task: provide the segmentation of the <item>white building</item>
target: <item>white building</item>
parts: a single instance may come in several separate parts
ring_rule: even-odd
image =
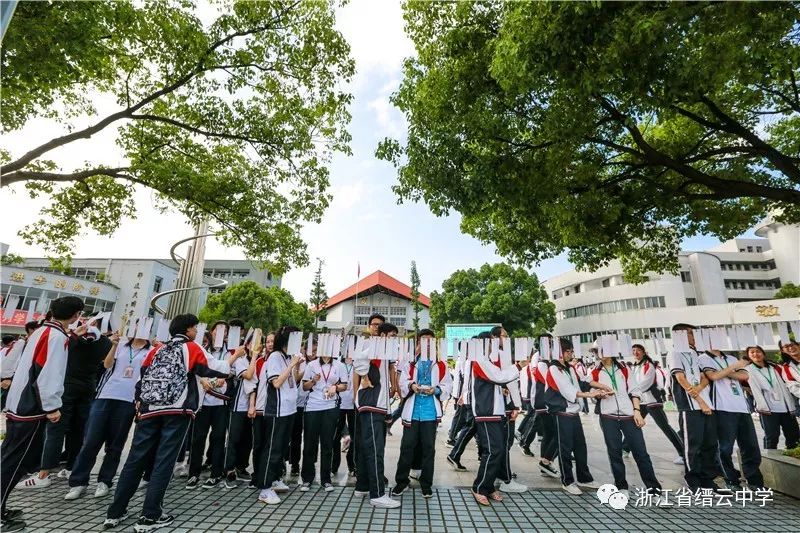
[[[411,287],[380,271],[376,271],[331,297],[327,300],[326,320],[320,322],[319,326],[331,329],[343,329],[359,332],[364,330],[368,324],[368,318],[373,313],[379,313],[386,317],[386,321],[398,326],[401,332],[412,331],[414,314],[411,298]],[[428,296],[420,294],[419,299],[422,308],[419,313],[419,328],[429,327],[430,317],[429,311],[430,301]]]
[[[544,281],[544,287],[556,307],[557,324],[554,333],[560,336],[581,335],[581,341],[587,343],[603,333],[626,332],[639,341],[652,338],[658,330],[669,340],[671,326],[680,322],[709,326],[797,320],[800,316],[800,299],[771,300],[776,291],[788,281],[800,285],[800,225],[788,226],[769,220],[756,229],[757,238],[736,238],[706,251],[682,251],[679,256],[680,270],[678,275],[649,273],[647,282],[637,285],[624,282],[621,264],[617,260],[593,272],[570,271]]]

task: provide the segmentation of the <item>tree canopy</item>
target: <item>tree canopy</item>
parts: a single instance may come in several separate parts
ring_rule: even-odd
[[[322,259],[318,258],[318,268],[315,274],[314,280],[311,288],[309,302],[314,320],[314,331],[316,332],[319,320],[324,320],[327,315],[327,304],[328,296],[324,282],[322,278],[322,267],[324,263]]]
[[[41,220],[20,231],[24,239],[56,256],[69,256],[76,237],[88,229],[110,236],[124,218],[136,216],[133,194],[136,186],[151,190],[158,209],[178,209],[192,224],[208,218],[222,244],[241,246],[248,256],[278,273],[308,262],[300,231],[302,221],[318,221],[329,201],[327,166],[334,151],[349,153],[348,110],[351,96],[340,89],[355,73],[347,42],[334,27],[333,0],[252,2],[223,0],[198,5],[192,0],[106,1],[89,2],[19,2],[2,45],[3,133],[22,129],[34,118],[54,119],[63,129],[51,138],[31,137],[23,153],[0,152],[3,187],[22,184],[29,195],[51,198]],[[84,144],[79,145],[87,160],[80,168],[63,168],[48,157],[104,131],[114,135],[123,160],[114,160]],[[103,117],[95,107],[103,96],[114,101],[117,109]]]
[[[419,288],[421,281],[417,269],[415,260],[411,260],[410,278],[411,284],[411,304],[413,313],[412,326],[415,333],[419,331],[419,314],[422,309],[422,305],[419,300],[420,294]]]
[[[800,286],[797,285],[791,282],[785,282],[781,287],[775,294],[774,297],[775,299],[800,298]]]
[[[228,287],[220,293],[209,296],[199,315],[201,321],[210,324],[218,320],[228,320],[232,318],[239,318],[243,320],[248,328],[253,327],[261,328],[265,331],[275,331],[279,326],[288,325],[295,326],[305,331],[310,331],[313,325],[313,320],[306,304],[296,302],[288,291],[277,287],[264,288],[253,281],[245,281]]]
[[[503,263],[491,265],[485,264],[478,269],[458,270],[443,282],[442,292],[434,291],[431,295],[431,305],[430,309],[431,325],[437,333],[443,334],[445,323],[501,323],[511,335],[527,335],[538,334],[552,329],[555,324],[555,305],[547,299],[547,295],[535,274],[531,274],[521,268],[515,268]]]
[[[462,230],[496,246],[501,254],[527,265],[564,252],[579,269],[595,269],[619,257],[630,280],[640,280],[645,271],[677,271],[679,243],[688,236],[708,233],[725,240],[741,233],[770,211],[789,224],[800,220],[800,3],[677,2],[407,2],[404,7],[408,33],[418,54],[404,63],[404,79],[391,101],[407,115],[408,141],[385,139],[377,153],[399,168],[399,183],[395,188],[401,200],[424,200],[437,216],[454,210],[462,214]]]

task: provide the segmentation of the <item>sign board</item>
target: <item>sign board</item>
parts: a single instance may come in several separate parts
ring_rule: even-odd
[[[447,348],[447,359],[451,359],[455,357],[458,352],[458,348],[454,343],[455,340],[460,340],[469,339],[481,333],[490,331],[494,327],[502,324],[491,323],[489,324],[445,324],[445,336]],[[440,358],[444,359],[444,354],[440,354]]]

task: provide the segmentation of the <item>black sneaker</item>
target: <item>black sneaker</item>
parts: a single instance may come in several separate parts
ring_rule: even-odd
[[[254,489],[258,488],[256,484],[255,485],[255,481],[251,479],[249,483],[248,484],[248,488],[250,489]]]
[[[739,492],[744,490],[742,486],[740,484],[732,483],[726,483],[726,487],[729,492],[734,493]]]
[[[20,509],[13,509],[7,508],[5,512],[2,517],[2,521],[8,521],[15,520],[19,518],[23,515],[23,511]]]
[[[466,471],[467,469],[458,461],[457,461],[448,455],[447,457],[447,461],[455,471]]]
[[[199,480],[197,476],[191,476],[187,481],[185,487],[188,489],[192,489],[197,488],[198,484],[199,484]]]
[[[128,512],[126,511],[121,517],[115,518],[106,518],[103,524],[103,529],[112,529],[118,526],[122,522],[128,518]]]
[[[204,463],[201,468],[201,471],[208,471],[210,470],[212,465],[211,464],[210,462],[206,462],[208,463]]]
[[[3,518],[1,522],[2,533],[7,533],[24,531],[26,527],[26,523],[21,520],[9,519]]]
[[[455,445],[455,441],[453,440],[448,439],[445,443],[445,446],[449,448],[453,448]]]
[[[239,480],[244,481],[248,481],[252,478],[250,473],[245,469],[236,469],[236,478]]]
[[[300,474],[299,467],[292,467],[290,474],[291,477],[298,477]]]
[[[555,478],[560,478],[559,472],[553,467],[552,463],[546,464],[540,461],[539,464],[540,473],[544,476],[547,476]]]
[[[533,451],[528,447],[525,446],[521,448],[523,455],[529,456],[530,457],[534,457],[535,455]]]
[[[391,496],[399,496],[403,494],[408,487],[408,483],[398,483],[391,491]]]
[[[139,519],[133,528],[135,532],[142,533],[159,529],[159,528],[169,526],[174,520],[174,516],[163,514],[159,519],[152,519],[141,517]]]
[[[220,485],[223,481],[223,477],[210,477],[203,483],[202,488],[215,488]]]
[[[238,488],[239,484],[237,474],[234,472],[229,472],[225,479],[225,489],[231,489]]]
[[[432,489],[430,488],[421,488],[422,497],[427,499],[428,498],[432,498],[433,494]]]

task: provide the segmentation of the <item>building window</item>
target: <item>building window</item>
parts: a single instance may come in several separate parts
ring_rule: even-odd
[[[747,252],[752,253],[753,251],[753,247],[751,246],[747,246]]]
[[[552,299],[554,300],[558,299],[558,294],[555,292],[553,292],[552,295]]]
[[[389,313],[389,306],[376,306],[372,309],[374,313],[378,313],[385,316],[390,314]]]
[[[696,299],[694,298],[686,298],[686,302],[687,306],[696,306],[697,304]]]
[[[570,291],[567,289],[563,292],[565,292],[565,296],[569,296],[570,295]]]
[[[746,251],[745,248],[741,248],[738,250],[742,253],[744,253]]]
[[[156,275],[153,287],[153,292],[156,293],[160,292],[162,288],[163,282],[163,278]]]
[[[358,315],[369,315],[370,313],[370,308],[369,306],[365,306],[359,305],[360,306],[356,306],[355,314]]]
[[[581,292],[580,289],[580,285],[577,285],[573,287],[575,295]]]
[[[406,314],[406,308],[404,307],[391,307],[391,309],[390,314],[394,316],[405,316]]]
[[[763,247],[761,246],[756,246],[756,252],[758,253],[762,253],[763,251]]]
[[[605,278],[607,279],[602,280],[602,287],[610,287],[610,278]]]
[[[692,280],[691,275],[689,271],[681,271],[680,274],[682,282],[691,282]]]
[[[368,317],[360,316],[356,316],[355,319],[355,325],[360,325],[362,326],[367,325],[368,319]]]

